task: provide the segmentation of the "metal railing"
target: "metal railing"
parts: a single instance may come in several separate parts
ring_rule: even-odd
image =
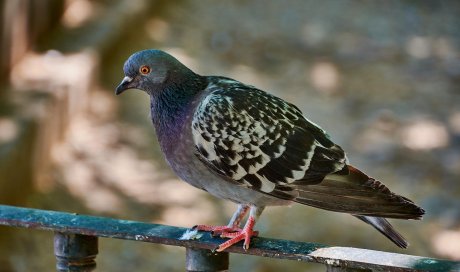
[[[60,212],[0,205],[0,225],[54,231],[54,252],[57,260],[56,271],[93,271],[96,266],[95,258],[98,252],[98,237],[115,238],[186,247],[186,262],[185,266],[187,271],[224,271],[229,269],[229,253],[234,253],[254,255],[265,257],[320,263],[325,264],[328,271],[460,271],[460,262],[370,250],[365,249],[342,247],[336,247],[319,244],[290,241],[258,237],[254,238],[249,251],[244,251],[241,246],[233,246],[224,252],[218,253],[212,252],[223,240],[219,238],[214,238],[209,235],[203,235],[187,240],[182,237],[190,229],[157,224],[153,224],[102,217],[89,216]]]

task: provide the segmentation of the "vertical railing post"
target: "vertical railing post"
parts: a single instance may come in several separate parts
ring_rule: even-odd
[[[186,272],[192,272],[207,271],[211,272],[216,271],[228,271],[229,267],[229,253],[225,252],[212,252],[209,250],[193,248],[186,248]]]
[[[95,236],[91,236],[75,234],[68,234],[57,232],[54,235],[54,250],[57,261],[56,266],[57,271],[62,272],[66,271],[87,272],[93,271],[95,269],[96,265],[95,259],[98,252],[98,238]]]

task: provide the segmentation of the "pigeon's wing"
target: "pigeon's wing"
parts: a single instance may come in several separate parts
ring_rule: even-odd
[[[327,175],[320,183],[300,186],[295,186],[300,195],[294,201],[304,204],[328,210],[350,213],[356,215],[405,219],[420,219],[424,213],[424,210],[416,205],[410,200],[404,197],[391,192],[384,184],[368,176],[351,165],[347,165],[345,169],[338,172]]]
[[[291,184],[313,184],[321,182],[326,175],[343,169],[346,161],[344,151],[332,142],[324,131],[316,125],[305,118],[297,107],[265,92],[232,80],[220,78],[208,86],[208,95],[202,100],[195,113],[192,124],[192,131],[198,157],[213,171],[229,180],[262,192],[289,199],[295,198],[298,194],[293,191]]]
[[[221,78],[208,86],[208,94],[201,102],[194,115],[192,129],[197,157],[214,172],[228,181],[277,197],[324,209],[358,215],[400,218],[420,218],[424,211],[406,198],[396,195],[381,183],[369,177],[354,167],[347,165],[346,157],[342,148],[331,141],[325,131],[304,117],[297,107],[265,92],[232,80]]]

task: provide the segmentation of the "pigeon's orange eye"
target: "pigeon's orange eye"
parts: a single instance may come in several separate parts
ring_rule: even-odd
[[[141,74],[145,74],[143,75],[149,74],[151,70],[149,66],[143,65],[145,66],[141,66],[139,70]]]

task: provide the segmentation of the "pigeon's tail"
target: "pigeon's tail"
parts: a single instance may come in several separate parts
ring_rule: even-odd
[[[367,223],[372,226],[389,239],[393,242],[399,247],[402,248],[406,248],[408,247],[408,243],[403,236],[394,229],[394,228],[385,218],[369,216],[365,216],[355,215],[357,218]]]
[[[359,170],[349,165],[347,167],[336,173],[328,175],[319,183],[315,184],[307,184],[297,185],[295,188],[298,194],[294,201],[304,204],[328,210],[353,214],[363,216],[405,219],[420,219],[424,213],[423,209],[419,207],[410,200],[404,197],[391,192],[388,188],[378,181],[368,176]]]

